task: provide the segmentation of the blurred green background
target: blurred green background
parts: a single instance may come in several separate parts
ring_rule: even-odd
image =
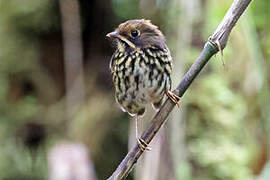
[[[114,99],[114,91],[108,64],[113,51],[112,43],[105,38],[106,33],[110,32],[125,20],[139,18],[151,19],[154,24],[158,25],[167,37],[167,42],[174,59],[174,87],[199,54],[205,42],[221,21],[233,0],[222,0],[107,0],[0,0],[0,179],[42,179],[63,180],[104,179],[108,178],[134,143],[134,123],[127,114],[121,111]],[[229,180],[270,179],[270,165],[269,161],[270,145],[270,93],[269,89],[270,75],[270,5],[268,0],[259,0],[252,3],[233,30],[224,53],[225,66],[223,65],[219,54],[212,59],[181,100],[180,110],[175,108],[172,114],[151,146],[153,150],[144,154],[129,177],[130,180]],[[149,109],[146,118],[140,121],[140,132],[146,127],[153,114]]]

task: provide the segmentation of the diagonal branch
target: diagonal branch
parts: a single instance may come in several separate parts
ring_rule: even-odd
[[[212,56],[218,52],[225,48],[230,34],[232,29],[240,17],[246,9],[252,0],[235,0],[214,33],[209,39],[206,43],[201,53],[185,75],[184,76],[180,83],[174,91],[178,96],[182,97],[192,82]],[[149,126],[145,131],[141,137],[145,142],[149,144],[164,122],[174,107],[175,105],[173,102],[167,99],[165,103],[162,105],[161,109],[157,112]],[[118,167],[108,180],[121,180],[126,178],[141,155],[142,155],[143,151],[139,147],[137,143],[130,151],[122,161]]]

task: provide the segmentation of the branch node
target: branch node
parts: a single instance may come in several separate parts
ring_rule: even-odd
[[[220,45],[220,43],[219,43],[215,43],[217,42],[212,40],[212,36],[211,35],[208,39],[209,44],[213,47],[214,50],[218,52],[220,48],[219,48],[218,44]]]
[[[218,52],[220,52],[221,56],[221,60],[224,67],[225,66],[224,57],[223,51],[221,45],[220,41],[219,40],[213,41],[211,35],[208,39],[208,41],[213,48]]]

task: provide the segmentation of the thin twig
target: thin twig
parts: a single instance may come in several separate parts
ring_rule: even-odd
[[[220,51],[220,46],[223,51],[226,45],[231,31],[240,17],[248,6],[252,0],[235,0],[232,4],[230,8],[214,33],[209,39],[206,43],[200,55],[199,56],[185,75],[177,87],[173,92],[177,94],[182,97],[192,82],[196,77],[205,65],[210,59],[213,55]],[[173,102],[167,99],[160,109],[156,114],[150,124],[141,137],[148,145],[165,121],[175,105]],[[139,147],[137,143],[130,151],[123,160],[115,171],[108,180],[121,180],[126,178],[141,155],[142,155],[143,151]]]

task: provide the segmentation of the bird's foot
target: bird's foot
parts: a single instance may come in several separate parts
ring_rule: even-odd
[[[139,146],[142,151],[148,150],[146,151],[151,151],[151,149],[147,143],[141,138],[137,138],[139,137],[136,138]]]
[[[169,98],[178,106],[179,109],[179,105],[180,106],[178,101],[180,100],[180,97],[172,92],[170,91],[166,91],[166,94],[168,97]]]

